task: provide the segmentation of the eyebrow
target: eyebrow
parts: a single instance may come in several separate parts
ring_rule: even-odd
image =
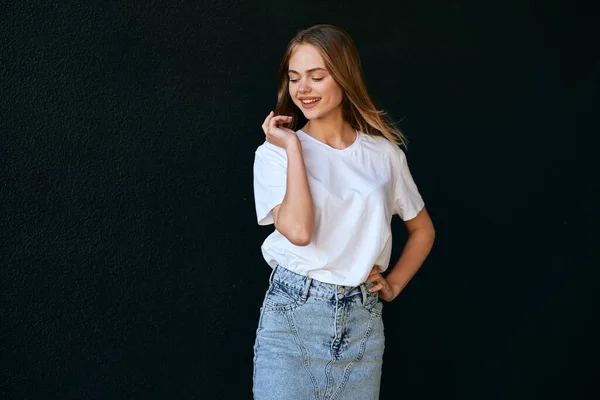
[[[313,72],[319,70],[321,70],[327,72],[327,70],[323,68],[319,67],[315,67],[315,68],[310,69],[306,71],[308,73]],[[291,70],[288,70],[288,73],[293,73],[300,74],[297,71],[293,70],[289,69]]]

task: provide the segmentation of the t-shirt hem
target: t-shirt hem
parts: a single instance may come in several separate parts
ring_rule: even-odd
[[[423,201],[420,205],[413,209],[413,211],[407,214],[405,213],[403,217],[402,215],[402,220],[404,221],[408,221],[413,219],[423,210],[425,205]]]

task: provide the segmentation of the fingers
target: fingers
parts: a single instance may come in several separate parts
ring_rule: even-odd
[[[381,276],[379,268],[379,266],[375,265],[372,269],[369,274],[369,278],[371,278],[375,276]]]
[[[378,274],[377,276],[370,276],[367,280],[367,282],[377,283],[381,283],[385,282],[385,278],[381,275]]]
[[[385,285],[387,285],[387,281],[385,279],[381,274],[379,271],[379,268],[376,264],[372,269],[366,282],[370,282],[375,283],[375,284],[376,285],[369,289],[369,292],[373,292],[378,291],[384,288]]]
[[[287,123],[291,122],[292,118],[291,116],[285,116],[281,115],[279,116],[275,116],[271,117],[270,122],[269,120],[268,127],[270,128],[274,128],[277,124]]]
[[[383,289],[384,285],[380,283],[381,284],[378,284],[369,289],[369,292],[374,292],[379,291]]]
[[[271,111],[266,118],[261,126],[263,130],[263,132],[267,135],[272,128],[278,127],[279,124],[286,124],[292,122],[292,117],[283,115],[275,116],[273,111]]]
[[[268,125],[269,127],[269,122],[272,117],[274,113],[275,112],[271,111],[266,118],[262,125],[262,128],[265,134],[267,133]]]

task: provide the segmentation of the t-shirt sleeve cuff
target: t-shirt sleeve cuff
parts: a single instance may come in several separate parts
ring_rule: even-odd
[[[417,203],[412,205],[405,210],[403,211],[398,212],[398,214],[404,222],[410,220],[414,218],[423,210],[424,206],[424,202],[422,200]]]
[[[258,225],[267,225],[274,224],[273,214],[272,211],[276,206],[280,205],[282,201],[277,202],[273,202],[273,203],[260,208],[257,212],[257,219]]]

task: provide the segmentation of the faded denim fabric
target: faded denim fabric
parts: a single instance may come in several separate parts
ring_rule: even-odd
[[[369,293],[367,289],[375,285],[368,282],[356,287],[351,287],[324,283],[295,273],[277,265],[272,271],[267,292],[261,308],[254,349],[253,395],[256,400],[324,400],[345,399],[378,400],[379,394],[384,348],[384,331],[382,319],[382,303],[376,293]]]

